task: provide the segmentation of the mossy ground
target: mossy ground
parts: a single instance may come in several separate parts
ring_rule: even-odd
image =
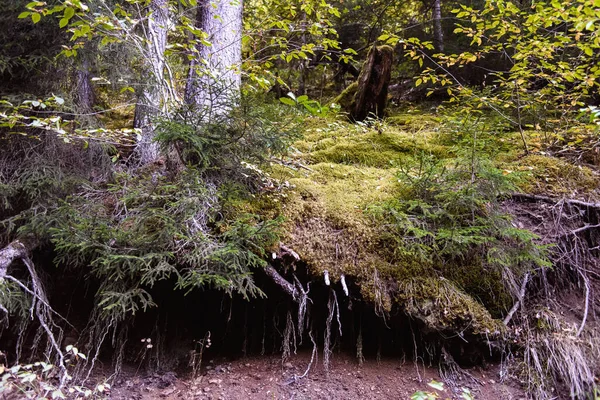
[[[370,206],[389,201],[404,190],[397,176],[399,166],[424,153],[451,165],[458,156],[472,148],[472,131],[464,125],[448,123],[447,118],[430,110],[413,109],[397,112],[385,121],[373,121],[369,124],[352,124],[340,118],[319,118],[307,116],[302,138],[295,143],[285,164],[272,163],[269,172],[272,178],[289,184],[289,189],[268,206],[273,214],[282,214],[285,219],[283,242],[296,250],[307,264],[313,276],[321,276],[326,269],[335,283],[341,274],[351,277],[360,287],[362,296],[384,310],[389,310],[397,303],[408,313],[418,317],[434,330],[469,328],[473,332],[495,331],[500,326],[498,318],[511,304],[510,296],[503,291],[500,274],[487,271],[481,265],[462,265],[454,263],[440,271],[415,260],[398,258],[384,239],[386,230],[368,211]],[[519,133],[487,126],[489,131],[476,134],[478,155],[487,157],[507,175],[514,174],[522,191],[574,197],[598,192],[598,173],[587,167],[574,165],[568,161],[553,157],[540,151],[539,135],[528,134],[531,154],[524,156]],[[429,306],[444,302],[443,314],[434,314]]]

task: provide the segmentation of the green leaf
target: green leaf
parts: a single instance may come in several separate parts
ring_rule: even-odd
[[[435,389],[440,391],[444,391],[444,385],[442,382],[438,382],[438,381],[433,380],[427,384],[429,386]]]
[[[31,18],[34,24],[38,23],[41,19],[41,15],[38,13],[33,13],[32,15],[31,13]]]
[[[594,26],[594,23],[597,21],[595,20],[591,20],[586,24],[585,29],[587,30],[591,30],[589,31],[593,30]]]
[[[67,7],[64,12],[63,18],[65,18],[68,20],[69,20],[75,15],[75,11],[73,7]]]
[[[308,96],[306,95],[302,95],[300,96],[295,100],[299,103],[302,103],[308,100]]]
[[[31,13],[32,12],[26,11],[25,11],[20,14],[19,14],[18,18],[21,19],[27,18]]]
[[[59,23],[59,27],[62,28],[63,28],[68,25],[69,21],[69,19],[65,18],[61,18],[63,19],[60,19]]]
[[[291,99],[286,97],[283,97],[279,99],[282,103],[287,105],[294,106],[296,105],[296,103],[295,101]]]

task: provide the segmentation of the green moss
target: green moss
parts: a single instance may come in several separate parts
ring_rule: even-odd
[[[506,167],[512,170],[527,172],[526,177],[521,184],[521,188],[524,192],[558,196],[566,196],[574,198],[591,195],[596,196],[600,195],[600,189],[599,185],[600,179],[599,173],[586,166],[575,165],[566,160],[541,154],[531,154],[518,160]]]
[[[295,149],[288,166],[277,164],[271,166],[270,175],[281,182],[289,182],[290,189],[278,198],[279,205],[267,204],[286,218],[282,241],[297,251],[313,276],[321,276],[326,269],[334,282],[343,273],[358,284],[361,296],[382,311],[390,311],[394,305],[400,306],[410,315],[421,320],[432,330],[457,331],[480,334],[501,330],[501,324],[498,320],[513,303],[503,283],[501,269],[485,264],[484,256],[463,257],[459,255],[440,261],[440,257],[428,260],[410,251],[398,251],[399,242],[390,239],[391,226],[387,226],[370,211],[371,206],[402,198],[404,202],[416,200],[408,185],[416,171],[406,169],[407,176],[399,181],[398,167],[420,154],[436,159],[449,170],[454,170],[471,150],[468,139],[449,141],[438,118],[416,110],[408,115],[401,115],[371,126],[323,119],[309,119],[303,138],[293,144]],[[539,162],[541,175],[547,157],[540,161],[532,156],[517,159],[520,143],[511,133],[490,138],[490,147],[498,140],[504,140],[500,152],[492,153],[496,158],[504,157],[500,164],[507,174],[523,170],[529,171],[532,164]],[[590,172],[572,166],[569,172],[579,184],[592,185]],[[441,186],[452,193],[462,183],[454,181]],[[531,173],[529,184],[540,179]],[[494,170],[502,179],[502,170]],[[296,162],[305,166],[292,168]]]
[[[356,93],[358,88],[358,82],[354,82],[345,89],[334,99],[333,103],[340,105],[341,109],[346,112],[350,112],[354,105],[354,97]]]
[[[420,320],[431,330],[459,332],[475,334],[482,334],[498,332],[502,330],[502,325],[500,321],[493,319],[484,306],[459,289],[449,280],[442,278],[424,278],[419,277],[398,282],[398,293],[395,300],[401,304],[407,314]]]
[[[385,119],[386,123],[393,126],[404,127],[411,127],[419,129],[424,129],[439,126],[440,122],[439,118],[435,116],[421,113],[415,114],[410,114],[405,113],[401,114],[392,116]]]

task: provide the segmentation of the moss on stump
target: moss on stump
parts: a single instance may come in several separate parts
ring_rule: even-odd
[[[334,101],[340,105],[342,109],[348,113],[350,119],[354,121],[362,121],[370,116],[374,116],[378,118],[383,118],[387,100],[388,88],[391,76],[391,68],[393,61],[393,49],[389,46],[373,46],[369,52],[367,59],[361,71],[357,81],[352,84],[341,93]]]

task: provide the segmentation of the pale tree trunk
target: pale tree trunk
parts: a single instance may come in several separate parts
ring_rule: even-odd
[[[93,112],[93,108],[95,104],[95,94],[91,82],[91,73],[90,68],[89,55],[84,54],[78,67],[75,73],[76,86],[76,94],[75,92],[77,107],[79,112],[85,114],[89,114]]]
[[[165,60],[165,51],[167,43],[167,36],[169,17],[168,0],[152,0],[149,5],[149,13],[146,25],[144,25],[143,33],[146,39],[143,57],[146,64],[143,69],[143,78],[148,78],[138,90],[138,101],[136,105],[134,120],[134,127],[142,131],[136,149],[136,154],[141,165],[151,163],[159,159],[159,148],[158,143],[154,142],[154,121],[164,108],[168,97],[168,89],[164,82]]]
[[[199,3],[196,18],[196,26],[208,35],[207,41],[212,44],[208,46],[198,43],[196,58],[191,64],[185,91],[185,97],[186,103],[200,110],[205,121],[212,121],[214,117],[226,115],[240,94],[241,78],[240,71],[241,61],[242,15],[243,5],[242,0],[217,0],[211,1],[203,0]]]
[[[442,26],[441,5],[441,0],[434,0],[433,7],[433,13],[434,35],[434,46],[437,51],[442,52],[444,51],[444,43]]]

